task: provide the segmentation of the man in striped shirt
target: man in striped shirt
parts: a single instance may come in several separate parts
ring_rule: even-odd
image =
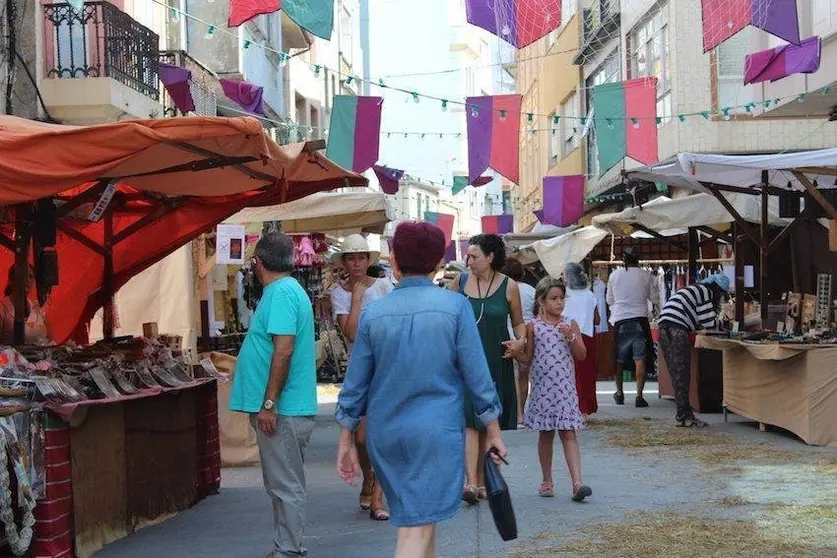
[[[663,307],[658,321],[659,325],[661,347],[674,389],[677,412],[676,419],[679,427],[705,427],[706,423],[695,417],[690,404],[691,356],[690,332],[714,328],[717,317],[717,310],[721,297],[729,291],[730,285],[729,278],[723,274],[713,274],[699,284],[689,286],[675,292]]]

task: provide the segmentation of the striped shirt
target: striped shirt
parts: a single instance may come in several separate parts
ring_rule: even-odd
[[[669,323],[681,326],[691,331],[710,329],[714,327],[716,319],[716,311],[712,293],[710,289],[703,285],[691,285],[675,292],[665,304],[660,314],[659,323]]]

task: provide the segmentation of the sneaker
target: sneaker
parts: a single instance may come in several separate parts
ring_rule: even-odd
[[[645,408],[649,406],[648,402],[642,397],[638,395],[635,402],[635,406],[638,408]]]
[[[613,398],[616,404],[619,405],[623,405],[624,403],[624,394],[621,392],[618,392],[614,393]]]

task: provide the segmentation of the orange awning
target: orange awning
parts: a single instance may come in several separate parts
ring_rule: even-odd
[[[54,125],[0,115],[0,207],[52,197],[59,199],[59,232],[57,242],[60,284],[52,290],[47,310],[52,337],[57,341],[66,341],[79,326],[86,324],[104,303],[106,238],[110,238],[113,260],[113,287],[118,289],[132,277],[245,207],[289,202],[313,193],[347,186],[366,187],[366,178],[341,168],[313,150],[311,144],[277,145],[254,118],[206,118],[190,117],[114,123],[85,127]],[[107,219],[89,221],[90,212],[109,183],[116,183],[116,192],[108,207],[113,231],[108,231]],[[14,257],[12,251],[1,250],[0,271],[12,264]],[[13,221],[2,227],[8,239],[13,231]]]

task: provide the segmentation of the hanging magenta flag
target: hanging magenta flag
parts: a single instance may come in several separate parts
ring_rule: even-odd
[[[543,205],[541,222],[561,227],[569,226],[578,220],[583,214],[583,204],[585,177],[581,175],[570,175],[566,176],[548,176],[543,178],[543,190],[542,195]]]
[[[749,25],[753,26],[795,45],[800,45],[800,39],[797,0],[701,0],[703,31],[703,51],[708,52],[739,32]]]
[[[519,179],[519,148],[520,116],[522,99],[522,95],[501,95],[497,96],[467,97],[466,104],[469,168],[469,183],[474,184],[489,167],[516,184]]]
[[[561,0],[466,0],[465,4],[467,19],[469,23],[486,30],[518,48],[522,48],[533,43],[559,27],[561,23]]]
[[[382,190],[385,194],[392,195],[398,194],[399,186],[399,182],[404,174],[403,170],[394,169],[381,165],[373,165],[373,170],[377,177]]]
[[[501,235],[513,232],[514,226],[513,215],[507,214],[502,215],[484,216],[481,219],[483,233],[490,234],[488,233]]]
[[[233,80],[222,78],[220,82],[225,95],[229,99],[235,102],[245,110],[253,114],[264,115],[263,91],[263,87],[255,85],[245,81]]]
[[[162,62],[158,62],[160,80],[177,108],[184,114],[195,110],[195,106],[190,87],[192,74],[191,71],[185,68]]]
[[[750,54],[745,57],[745,73],[744,84],[749,84],[770,81],[775,81],[794,74],[817,72],[820,66],[822,41],[820,37],[815,36],[804,40],[799,46],[791,44],[784,45]]]
[[[450,244],[452,239],[455,216],[453,215],[439,213],[426,211],[424,214],[424,220],[436,225],[445,232],[446,246]]]
[[[230,0],[228,27],[236,27],[260,15],[269,14],[281,10],[300,27],[316,36],[330,41],[333,28],[334,0]]]
[[[342,167],[361,174],[374,165],[378,159],[383,98],[377,97],[346,95],[335,95],[333,99],[332,110],[326,156]]]

